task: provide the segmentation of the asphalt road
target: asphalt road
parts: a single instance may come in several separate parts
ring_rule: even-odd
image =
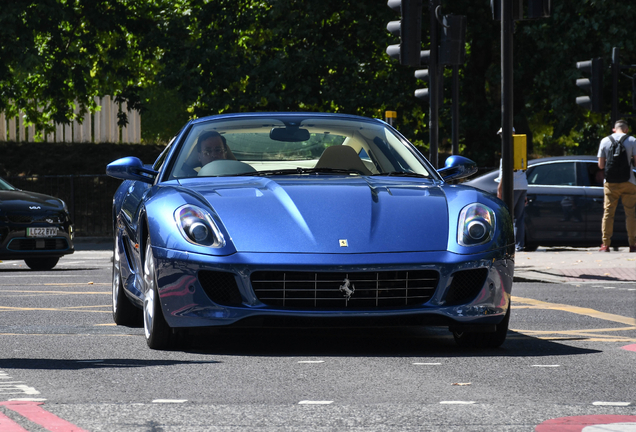
[[[52,272],[32,272],[20,261],[0,262],[0,431],[228,431],[248,430],[269,431],[550,431],[555,430],[636,431],[636,387],[633,373],[636,362],[636,286],[624,283],[514,283],[511,330],[502,349],[467,352],[457,347],[446,329],[339,330],[231,332],[219,332],[194,339],[181,351],[165,352],[147,349],[142,329],[113,326],[110,310],[111,251],[80,251],[63,259]]]

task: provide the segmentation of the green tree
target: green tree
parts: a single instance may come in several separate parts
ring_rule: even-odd
[[[161,10],[156,2],[116,0],[34,0],[30,1],[4,1],[0,10],[0,110],[11,116],[21,110],[26,113],[27,122],[37,125],[39,129],[50,126],[50,122],[65,123],[82,116],[88,109],[97,109],[92,97],[108,94],[114,95],[121,101],[126,100],[133,109],[141,109],[139,91],[147,77],[153,75],[156,46],[145,43],[157,29],[157,18]],[[80,112],[74,113],[77,104]]]

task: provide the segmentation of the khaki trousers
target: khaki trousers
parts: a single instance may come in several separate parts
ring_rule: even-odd
[[[630,182],[614,183],[604,183],[604,212],[602,224],[602,232],[603,244],[609,247],[611,244],[611,238],[613,234],[615,212],[618,205],[619,199],[621,200],[625,211],[626,224],[629,246],[636,246],[636,185]]]

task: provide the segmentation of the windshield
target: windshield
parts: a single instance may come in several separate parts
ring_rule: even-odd
[[[349,118],[336,118],[313,117],[309,115],[305,117],[292,116],[268,117],[243,117],[231,119],[212,120],[195,124],[181,146],[169,178],[249,175],[256,176],[316,174],[324,173],[355,176],[388,175],[410,176],[432,178],[429,169],[418,159],[410,148],[383,123]]]
[[[0,190],[15,190],[15,188],[8,183],[2,179],[0,177]]]

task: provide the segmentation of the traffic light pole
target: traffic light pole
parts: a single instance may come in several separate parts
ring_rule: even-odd
[[[440,91],[438,83],[439,78],[438,53],[438,45],[439,45],[437,33],[438,24],[437,19],[437,8],[441,5],[441,0],[429,0],[430,30],[430,51],[429,76],[429,137],[430,145],[429,160],[434,168],[438,169],[438,141],[439,107]]]
[[[514,204],[513,155],[512,135],[513,131],[513,29],[514,23],[512,11],[512,0],[494,0],[501,1],[501,67],[502,75],[501,79],[502,97],[502,175],[500,180],[502,183],[502,198],[511,213],[514,213]]]
[[[611,119],[611,123],[613,126],[619,118],[618,105],[618,83],[620,72],[620,49],[615,46],[612,50],[612,96],[613,94],[612,103]]]
[[[453,65],[452,70],[452,155],[459,155],[459,86],[459,65]]]

